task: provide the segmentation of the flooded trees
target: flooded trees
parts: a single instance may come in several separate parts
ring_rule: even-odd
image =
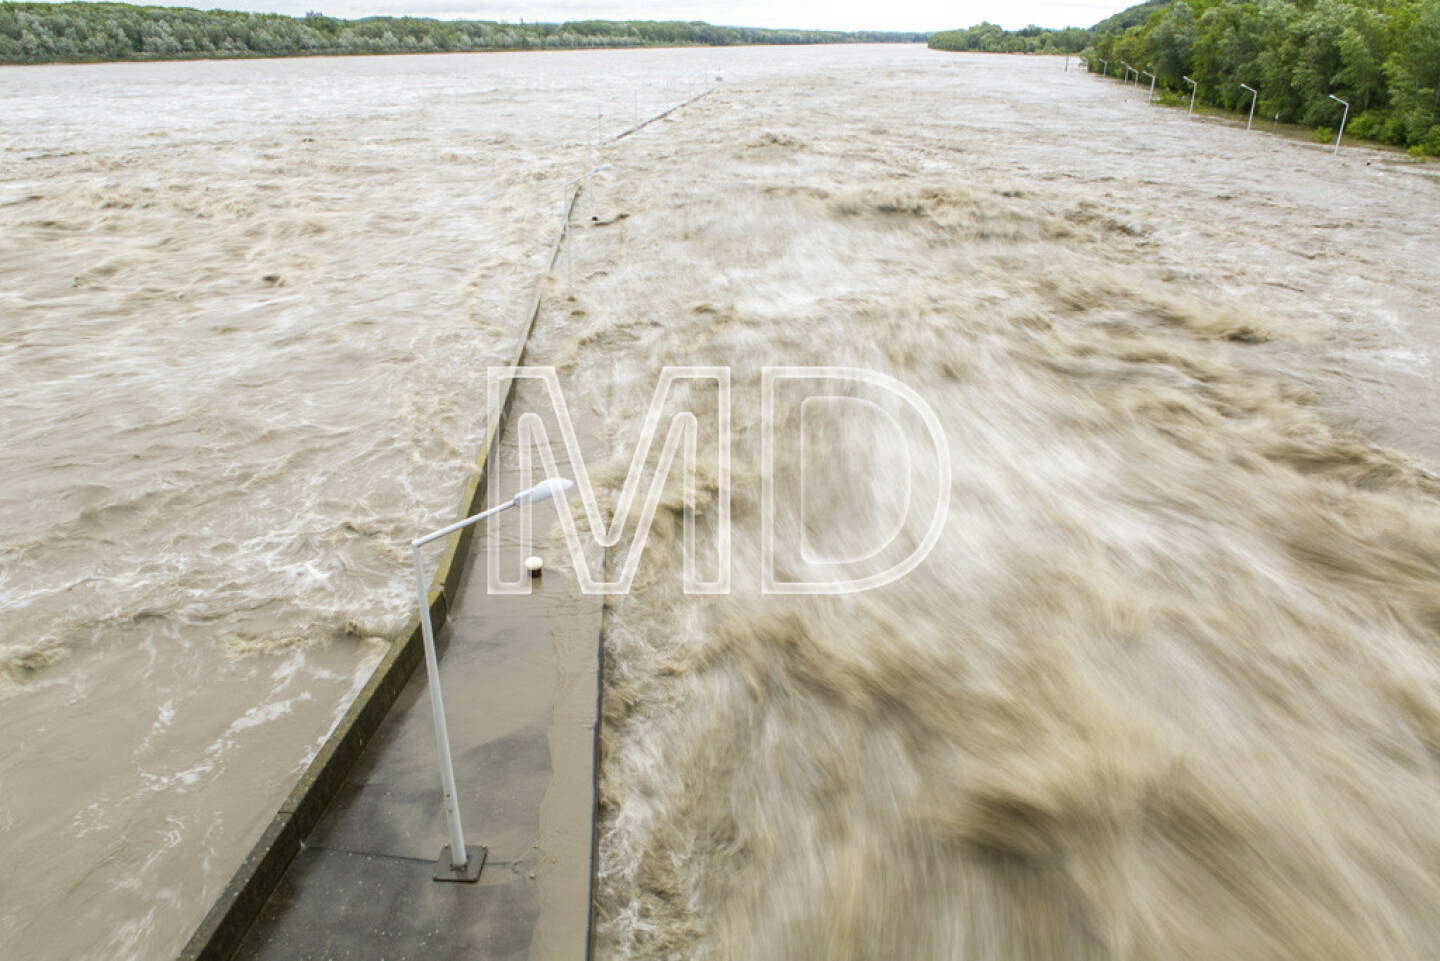
[[[1218,0],[1174,0],[1166,5],[1135,7],[1126,15],[1148,11],[1143,21],[1123,14],[1095,26],[1091,51],[1098,58],[1155,62],[1162,85],[1179,90],[1186,75],[1199,81],[1202,101],[1233,110],[1247,99],[1237,85],[1245,81],[1260,87],[1259,109],[1288,122],[1330,125],[1340,122],[1340,112],[1331,94],[1356,105],[1351,129],[1357,135],[1440,155],[1440,0],[1322,0],[1311,5],[1292,2],[1222,2]]]

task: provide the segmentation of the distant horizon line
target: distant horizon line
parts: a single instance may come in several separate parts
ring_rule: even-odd
[[[925,28],[909,28],[785,26],[775,27],[680,18],[644,18],[584,17],[566,19],[522,18],[448,17],[423,14],[373,14],[361,16],[333,15],[320,10],[308,10],[303,14],[229,6],[200,7],[183,4],[132,2],[125,0],[0,0],[0,6],[22,6],[33,3],[51,6],[116,6],[163,10],[192,10],[200,13],[223,12],[285,17],[295,20],[317,17],[346,22],[358,22],[376,20],[420,20],[444,23],[490,23],[508,25],[549,25],[558,26],[570,23],[607,23],[698,24],[720,28],[743,30],[815,32],[842,34],[906,34],[930,36],[937,33],[966,29],[985,23],[993,23],[1008,32],[1035,27],[1046,30],[1089,29],[1094,25],[1072,24],[1057,27],[1034,23],[1012,28],[985,18],[970,24]]]

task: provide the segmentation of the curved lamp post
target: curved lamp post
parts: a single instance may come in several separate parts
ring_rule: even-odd
[[[1147,103],[1153,102],[1153,97],[1156,80],[1155,74],[1148,70],[1139,75],[1149,76],[1151,77],[1151,83]],[[1137,85],[1138,83],[1138,76],[1137,74]]]
[[[1198,90],[1198,83],[1186,75],[1181,78],[1192,85],[1192,92],[1188,113],[1189,115],[1193,115],[1193,108],[1196,94]]]
[[[1332,155],[1338,154],[1338,150],[1344,130],[1348,115],[1349,103],[1332,94],[1328,98],[1340,103],[1345,107],[1344,112]]]
[[[424,535],[411,542],[427,675],[449,838],[449,844],[443,849],[437,862],[435,881],[477,882],[488,851],[483,847],[468,848],[465,844],[444,710],[425,573],[421,552],[423,546],[509,508],[542,501],[564,494],[574,483],[563,478],[550,478],[518,494],[511,500]]]
[[[1252,102],[1247,123],[1247,132],[1251,129],[1255,107],[1258,99],[1258,91],[1244,83],[1239,84],[1244,89],[1252,92]]]

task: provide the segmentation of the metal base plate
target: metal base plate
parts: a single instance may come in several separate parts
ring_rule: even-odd
[[[474,883],[478,881],[488,853],[486,846],[466,846],[467,863],[459,868],[453,868],[449,845],[442,849],[436,865],[435,881],[448,882]]]

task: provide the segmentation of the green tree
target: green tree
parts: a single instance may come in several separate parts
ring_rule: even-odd
[[[1193,11],[1185,0],[1179,0],[1155,14],[1156,23],[1149,29],[1149,45],[1157,76],[1162,82],[1176,86],[1193,66],[1192,52],[1198,38],[1198,31]]]

